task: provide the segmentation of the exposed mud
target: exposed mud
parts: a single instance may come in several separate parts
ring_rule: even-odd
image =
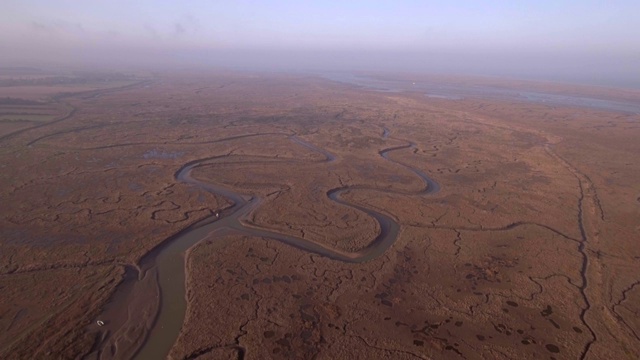
[[[3,292],[0,325],[0,358],[177,358],[489,358],[638,358],[640,346],[637,226],[640,169],[636,162],[640,116],[574,104],[543,104],[536,100],[490,97],[439,98],[416,92],[373,92],[312,78],[248,77],[226,74],[179,76],[112,89],[62,95],[47,106],[56,119],[3,128],[0,202],[8,205],[0,218],[0,288]],[[616,89],[590,89],[585,98],[602,94],[616,100]],[[551,87],[557,95],[570,91],[563,86],[546,84]],[[430,176],[447,185],[436,197],[429,196],[440,189]],[[627,90],[619,98],[628,100],[637,95]],[[503,84],[510,92],[522,84]]]
[[[186,308],[184,255],[191,247],[207,237],[215,237],[217,232],[234,231],[254,236],[276,240],[309,252],[340,261],[357,263],[371,260],[383,254],[396,240],[400,226],[393,218],[386,214],[341,199],[342,193],[360,190],[374,190],[389,193],[416,195],[434,194],[440,190],[439,185],[422,171],[390,159],[389,155],[392,151],[416,147],[410,142],[405,145],[388,148],[378,152],[384,159],[402,166],[417,175],[425,185],[419,192],[396,191],[359,186],[346,186],[329,190],[326,197],[340,204],[362,211],[375,219],[379,225],[379,233],[367,247],[357,252],[346,252],[304,239],[286,235],[253,226],[247,226],[244,221],[250,212],[260,205],[261,198],[241,194],[227,188],[195,179],[191,174],[194,169],[206,166],[215,166],[215,161],[227,156],[218,156],[191,161],[178,170],[174,176],[177,180],[229,199],[233,205],[193,225],[168,239],[140,260],[140,269],[136,273],[129,267],[125,278],[114,295],[101,319],[105,319],[108,325],[100,334],[96,349],[87,358],[107,359],[112,358],[134,357],[142,359],[166,357],[181,329]],[[152,293],[159,296],[157,314],[142,311],[133,299],[147,299],[153,303]],[[334,162],[336,157],[327,151],[320,149],[296,136],[290,136],[292,141],[325,156],[324,162]],[[271,134],[249,134],[232,137],[234,139]],[[141,328],[141,324],[153,324],[148,333]],[[387,138],[390,132],[385,127],[382,137]],[[131,337],[136,331],[145,334]],[[150,291],[149,287],[157,287],[156,291]]]

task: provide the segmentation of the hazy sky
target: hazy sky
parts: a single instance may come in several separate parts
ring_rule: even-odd
[[[425,1],[183,1],[72,1],[2,0],[0,7],[0,60],[2,64],[51,62],[55,63],[86,64],[101,62],[116,65],[204,64],[301,70],[306,69],[380,69],[391,70],[512,74],[585,77],[640,80],[640,1],[542,0],[518,1],[475,0]]]

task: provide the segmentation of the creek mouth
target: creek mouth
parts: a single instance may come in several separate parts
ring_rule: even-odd
[[[169,238],[148,253],[141,259],[138,267],[126,266],[124,278],[106,305],[100,318],[107,324],[99,329],[95,329],[97,338],[93,348],[85,359],[111,359],[116,358],[165,359],[181,331],[187,307],[185,253],[205,238],[221,239],[228,233],[239,233],[276,240],[300,249],[339,261],[354,263],[366,262],[383,254],[396,241],[401,227],[391,216],[342,199],[341,195],[348,191],[369,190],[393,194],[418,195],[434,194],[440,190],[439,185],[422,171],[389,158],[390,152],[417,147],[414,143],[405,140],[406,144],[384,149],[377,153],[386,160],[403,167],[418,176],[425,185],[418,191],[391,190],[359,185],[339,187],[327,191],[326,196],[336,203],[362,211],[378,221],[380,231],[367,247],[355,252],[350,252],[332,248],[315,242],[246,224],[242,221],[263,202],[259,197],[241,194],[219,185],[198,180],[192,176],[192,171],[200,167],[215,165],[217,160],[227,156],[217,156],[192,161],[182,166],[175,174],[175,180],[230,199],[233,205],[220,211],[216,215],[193,224]],[[332,162],[337,159],[334,155],[291,134],[289,140],[324,156],[319,162]],[[384,128],[382,139],[389,138],[389,130]]]

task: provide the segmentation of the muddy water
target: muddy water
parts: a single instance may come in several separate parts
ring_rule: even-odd
[[[114,358],[133,357],[141,359],[160,359],[166,357],[178,336],[183,323],[186,311],[185,272],[185,253],[196,244],[206,238],[222,241],[225,233],[232,232],[273,239],[301,249],[340,261],[357,263],[371,260],[384,253],[396,240],[401,226],[390,216],[344,200],[340,196],[348,191],[371,190],[389,193],[412,194],[428,194],[437,192],[440,186],[423,172],[389,158],[389,153],[398,150],[412,148],[415,144],[408,142],[407,144],[386,149],[378,152],[384,159],[399,165],[416,174],[424,183],[423,189],[415,192],[384,190],[363,186],[349,186],[329,190],[326,195],[335,202],[364,212],[376,219],[380,228],[379,234],[365,249],[350,253],[307,240],[248,225],[243,222],[251,211],[260,205],[262,199],[237,193],[229,189],[195,179],[191,174],[194,169],[205,166],[222,157],[213,157],[194,161],[186,164],[175,173],[176,180],[227,198],[234,204],[208,220],[197,223],[168,239],[141,259],[138,276],[128,275],[119,286],[103,314],[105,320],[112,323],[100,336],[100,341],[88,358]],[[155,317],[147,311],[137,315],[130,304],[136,299],[148,298],[152,284],[157,284],[156,290],[159,301]],[[324,162],[335,161],[335,155],[291,135],[292,141],[325,156]],[[132,331],[140,332],[140,323],[146,323],[150,329],[145,339],[131,335]],[[385,127],[382,137],[387,139],[389,132]]]
[[[640,103],[629,100],[617,100],[577,95],[566,95],[549,92],[533,91],[525,91],[485,85],[474,85],[450,84],[434,81],[418,81],[376,78],[363,75],[355,75],[351,73],[331,72],[329,73],[317,74],[329,80],[354,85],[362,88],[385,92],[419,92],[424,94],[428,97],[455,100],[466,98],[479,98],[499,100],[513,100],[547,104],[552,105],[578,107],[621,112],[631,114],[640,114]]]

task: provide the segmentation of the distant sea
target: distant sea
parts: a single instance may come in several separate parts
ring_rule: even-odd
[[[475,85],[447,84],[446,82],[417,80],[392,79],[388,74],[384,78],[380,78],[346,72],[323,72],[315,74],[329,80],[353,85],[372,90],[386,92],[420,92],[429,97],[455,100],[465,98],[479,98],[524,101],[549,104],[551,105],[581,107],[621,112],[635,114],[640,114],[640,103],[628,101],[615,101],[601,98],[548,93],[539,90],[533,91],[514,89],[484,85]]]

